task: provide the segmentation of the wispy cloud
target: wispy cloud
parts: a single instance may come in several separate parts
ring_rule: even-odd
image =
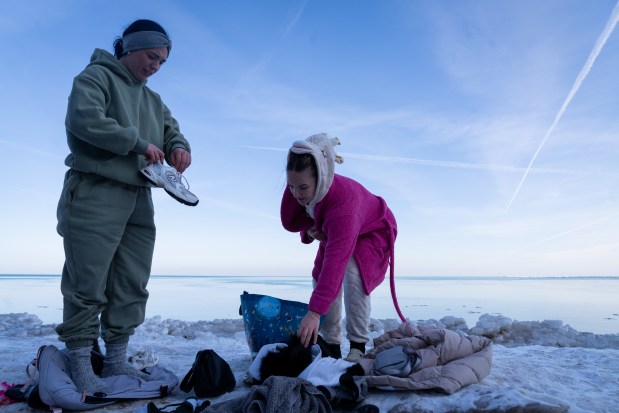
[[[59,197],[60,193],[56,192],[51,192],[39,191],[31,189],[10,185],[3,186],[5,190],[7,189],[13,191],[31,195],[41,196],[45,198],[56,199]]]
[[[553,122],[543,138],[524,172],[524,173],[503,214],[508,212],[517,196],[530,171],[533,164],[547,140],[554,130],[561,119],[565,111],[590,71],[595,61],[614,29],[619,19],[619,1],[615,6],[607,23],[602,33],[598,39],[584,66],[578,75],[573,85],[556,116]]]
[[[8,146],[19,149],[19,150],[28,152],[56,159],[64,159],[64,156],[60,156],[56,154],[49,152],[22,145],[16,144],[16,143],[0,139],[0,144]]]
[[[264,213],[260,212],[255,209],[240,206],[237,204],[233,204],[219,200],[215,199],[206,199],[204,202],[224,208],[227,211],[233,211],[248,215],[266,219],[273,221],[279,221],[280,218],[276,215]]]

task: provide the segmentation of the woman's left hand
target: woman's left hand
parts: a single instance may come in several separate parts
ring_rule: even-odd
[[[308,311],[302,320],[297,334],[300,339],[301,343],[304,347],[308,347],[310,343],[311,344],[316,344],[318,335],[318,331],[320,322],[320,314],[316,313],[312,311]]]
[[[191,162],[191,154],[187,151],[181,148],[177,148],[172,152],[171,157],[172,166],[180,173],[182,173],[190,166]]]

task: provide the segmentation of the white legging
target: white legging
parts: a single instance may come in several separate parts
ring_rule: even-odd
[[[346,331],[348,340],[360,343],[367,343],[369,340],[368,333],[371,309],[371,297],[365,293],[357,264],[355,259],[351,257],[346,268],[342,287],[337,297],[333,302],[325,318],[321,327],[320,332],[325,341],[330,344],[341,344],[342,340],[341,330],[342,314],[342,300],[344,303],[346,314]]]

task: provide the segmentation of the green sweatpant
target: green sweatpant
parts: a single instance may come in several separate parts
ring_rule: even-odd
[[[150,188],[125,184],[93,174],[89,174],[70,169],[66,174],[57,212],[58,223],[57,231],[63,238],[65,257],[61,283],[63,298],[63,322],[55,328],[60,340],[69,348],[90,346],[101,335],[107,344],[127,343],[134,331],[144,320],[148,292],[146,288],[149,279],[156,233]]]

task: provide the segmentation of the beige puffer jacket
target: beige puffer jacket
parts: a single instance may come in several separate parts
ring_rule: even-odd
[[[367,382],[370,387],[383,388],[397,390],[422,390],[435,389],[451,394],[463,387],[478,382],[489,374],[492,363],[492,341],[488,338],[472,335],[466,336],[447,329],[425,328],[418,328],[410,323],[403,323],[397,329],[389,331],[374,339],[374,348],[363,358],[358,361],[364,369]],[[384,375],[373,375],[374,357],[380,352],[399,345],[412,349],[421,361],[407,377],[400,377]]]

